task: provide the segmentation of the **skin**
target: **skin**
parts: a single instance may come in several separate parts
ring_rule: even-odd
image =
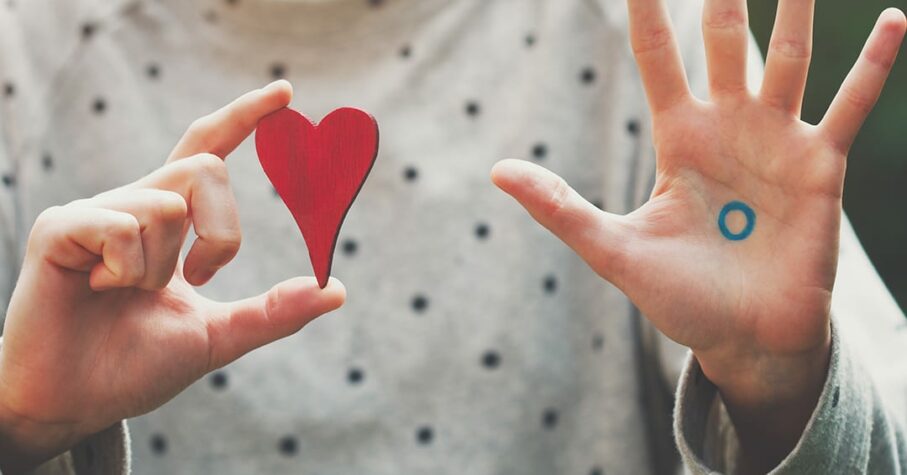
[[[493,182],[523,205],[531,216],[570,246],[602,277],[621,289],[662,333],[693,350],[706,377],[715,383],[734,423],[741,445],[740,467],[744,473],[766,473],[792,451],[814,409],[826,377],[830,351],[830,307],[837,262],[844,176],[848,151],[863,122],[879,96],[903,38],[907,22],[902,12],[893,8],[882,13],[862,53],[821,123],[813,126],[799,120],[810,57],[814,0],[780,0],[761,90],[752,93],[746,86],[747,17],[745,0],[705,0],[702,29],[708,58],[710,101],[692,97],[663,0],[628,0],[631,41],[653,116],[654,143],[657,154],[656,183],[650,201],[626,217],[602,212],[579,196],[560,177],[530,162],[511,160],[500,161],[492,171]],[[736,199],[752,207],[757,219],[752,234],[740,242],[725,239],[716,220],[722,206]],[[744,219],[731,213],[727,222],[735,232],[742,228]]]
[[[235,256],[241,241],[240,225],[223,158],[252,132],[261,117],[288,104],[293,94],[288,82],[280,81],[243,96],[222,109],[193,123],[162,168],[135,182],[93,197],[47,210],[38,217],[29,237],[23,267],[8,310],[0,359],[0,470],[6,474],[23,473],[122,419],[146,413],[162,405],[199,378],[258,347],[298,331],[312,319],[343,304],[346,290],[335,279],[321,292],[314,278],[296,278],[278,284],[265,294],[235,302],[219,303],[200,296],[192,287],[205,283]],[[179,252],[191,224],[198,236],[182,263]]]

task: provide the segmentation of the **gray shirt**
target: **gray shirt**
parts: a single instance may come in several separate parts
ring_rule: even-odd
[[[689,470],[732,470],[735,437],[714,390],[692,360],[684,367],[685,351],[662,337],[641,318],[624,295],[598,277],[489,182],[488,169],[501,157],[533,159],[565,177],[583,196],[611,212],[627,213],[647,198],[655,170],[647,110],[627,38],[623,0],[117,0],[22,0],[0,7],[0,79],[10,85],[0,100],[0,171],[8,177],[0,192],[2,308],[7,304],[29,227],[41,210],[130,182],[159,166],[189,123],[242,93],[283,75],[295,83],[294,107],[316,120],[339,105],[369,110],[380,123],[382,143],[377,163],[343,227],[333,272],[350,290],[346,307],[307,326],[304,331],[252,353],[200,381],[156,411],[131,421],[131,456],[124,426],[113,427],[44,467],[48,472],[117,473],[132,467],[134,473],[499,474],[598,474],[666,472],[677,462],[670,426],[675,384],[684,369],[675,432]],[[845,223],[839,277],[834,301],[835,333],[832,369],[816,414],[789,465],[866,468],[871,457],[879,474],[905,469],[904,422],[907,333],[902,316]],[[241,253],[200,292],[226,301],[261,292],[282,279],[311,272],[303,239],[259,166],[249,140],[227,160],[245,234]],[[673,2],[674,19],[693,89],[703,94],[706,82],[699,26],[700,3]],[[758,51],[752,47],[753,81],[758,81]]]

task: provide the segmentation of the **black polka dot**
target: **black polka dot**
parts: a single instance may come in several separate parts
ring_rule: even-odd
[[[465,111],[467,115],[471,117],[475,117],[479,115],[481,111],[480,105],[475,101],[468,101],[465,106]]]
[[[528,33],[524,38],[524,42],[526,46],[530,48],[535,45],[536,41],[537,41],[536,36],[532,33]]]
[[[406,59],[404,58],[409,58],[412,54],[412,49],[410,45],[404,45],[404,46],[400,48],[399,53],[400,57]]]
[[[146,73],[149,78],[154,79],[158,79],[161,74],[160,66],[155,63],[150,63],[146,68]]]
[[[594,83],[596,78],[596,74],[595,70],[591,67],[586,67],[581,70],[580,77],[581,82],[588,85]]]
[[[154,454],[161,455],[165,454],[167,450],[168,446],[167,441],[162,434],[153,434],[150,440],[150,446],[151,450]]]
[[[640,131],[639,121],[632,119],[627,121],[626,125],[626,129],[629,134],[633,136],[637,136]]]
[[[284,64],[280,63],[273,63],[270,70],[271,76],[274,80],[286,78],[286,68]]]
[[[82,38],[86,40],[91,38],[97,30],[97,25],[92,22],[87,22],[82,24],[81,29],[81,34]]]
[[[418,428],[416,432],[416,439],[419,444],[423,445],[427,445],[431,443],[434,437],[434,432],[432,428],[428,426],[423,426]]]
[[[405,180],[411,182],[415,181],[418,177],[418,171],[414,166],[409,166],[404,169],[403,175]]]
[[[3,185],[7,187],[11,187],[15,186],[16,182],[16,178],[15,175],[11,174],[12,173],[2,174],[2,181]]]
[[[543,288],[546,293],[554,293],[557,289],[557,278],[553,275],[549,275],[544,278],[543,283]]]
[[[364,379],[364,372],[359,368],[354,367],[349,370],[347,374],[347,379],[349,383],[355,385],[361,383]]]
[[[474,231],[477,238],[481,240],[488,238],[490,234],[490,227],[485,223],[478,223],[476,226]]]
[[[592,341],[592,349],[596,351],[599,351],[603,349],[604,345],[604,338],[601,334],[597,334],[593,336]]]
[[[349,239],[345,239],[342,243],[341,247],[343,252],[347,256],[351,256],[355,255],[358,249],[358,244],[355,240]]]
[[[559,417],[557,411],[553,408],[548,408],[543,411],[542,417],[542,424],[544,428],[550,430],[555,428],[558,422]]]
[[[495,369],[500,365],[501,361],[501,357],[499,353],[493,350],[490,350],[485,352],[482,356],[482,364],[485,368],[490,369]]]
[[[6,82],[3,88],[5,97],[11,97],[15,95],[16,89],[15,85],[11,82]]]
[[[604,471],[600,467],[594,466],[596,467],[591,468],[589,472],[589,475],[604,475]]]
[[[532,155],[535,160],[541,160],[547,157],[548,153],[548,148],[546,144],[541,142],[535,144],[532,148]]]
[[[296,454],[298,450],[298,442],[295,436],[288,435],[281,438],[278,445],[279,450],[283,455],[288,456],[292,456]]]
[[[212,387],[217,390],[222,390],[226,388],[228,384],[228,377],[225,371],[215,371],[209,376],[209,380]]]
[[[424,296],[420,294],[413,297],[411,304],[412,309],[417,313],[423,313],[427,308],[429,304],[428,299]]]
[[[840,391],[840,387],[836,386],[833,394],[832,401],[832,407],[837,407],[839,401]]]
[[[93,101],[92,108],[95,114],[100,115],[104,113],[107,109],[107,105],[106,101],[102,98],[97,98]]]

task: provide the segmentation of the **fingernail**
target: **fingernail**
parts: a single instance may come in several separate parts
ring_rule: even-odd
[[[279,79],[270,83],[262,89],[268,91],[278,88],[283,83],[287,83],[289,82],[285,79]]]
[[[329,277],[327,284],[323,289],[328,288],[337,290],[341,292],[345,295],[346,293],[346,289],[344,285],[340,280],[333,277]]]

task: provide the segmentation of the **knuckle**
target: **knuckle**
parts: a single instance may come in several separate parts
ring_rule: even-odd
[[[863,53],[864,58],[869,64],[880,68],[884,71],[888,71],[893,67],[895,60],[894,56],[882,54],[874,49],[870,48]]]
[[[105,227],[103,231],[104,235],[114,240],[127,244],[137,241],[141,239],[141,225],[135,216],[125,213],[121,213],[111,220]]]
[[[554,181],[550,197],[546,202],[544,211],[547,215],[556,220],[563,218],[570,193],[570,188],[566,181],[559,177],[556,177]]]
[[[67,212],[62,206],[53,206],[41,212],[36,219],[32,227],[30,234],[29,241],[42,242],[52,238],[53,235],[57,234],[60,227],[59,225],[61,217]]]
[[[155,221],[160,221],[165,223],[178,222],[184,221],[188,215],[188,206],[185,200],[180,194],[170,191],[162,190],[159,198],[156,202],[153,212]]]
[[[770,53],[778,55],[786,58],[795,59],[809,59],[812,54],[812,48],[809,42],[797,39],[782,38],[778,38],[772,40],[769,46]]]
[[[644,29],[640,34],[635,36],[635,40],[632,43],[633,52],[638,55],[665,49],[671,44],[672,38],[672,33],[669,27],[662,26],[660,27],[652,27]]]
[[[190,140],[197,149],[208,150],[216,145],[216,138],[218,127],[217,128],[216,118],[209,114],[197,119],[191,123],[185,134],[185,138]]]
[[[866,116],[871,111],[876,101],[871,97],[861,92],[853,87],[845,87],[841,89],[843,97],[847,103],[859,113]]]
[[[264,312],[265,320],[270,323],[275,321],[275,316],[278,315],[278,311],[280,303],[280,288],[278,284],[272,288],[266,295],[266,302],[264,308]]]
[[[200,139],[211,134],[215,128],[211,115],[207,115],[196,119],[190,124],[187,130],[187,135],[191,136],[195,139]]]
[[[237,124],[244,128],[250,125],[250,121],[248,115],[245,111],[246,105],[249,101],[238,100],[236,103],[222,112],[224,116],[224,123]]]
[[[212,179],[220,182],[226,180],[227,176],[227,172],[226,165],[220,157],[209,153],[203,153],[193,157],[192,161],[195,166],[198,173],[199,173],[207,179]]]
[[[139,222],[133,215],[126,214],[114,218],[106,226],[103,232],[109,243],[113,244],[125,255],[131,255],[135,251],[137,246],[141,247],[141,228]],[[118,280],[124,285],[132,285],[140,282],[144,276],[145,270],[143,265],[127,265],[122,266],[119,271]],[[136,262],[131,258],[124,262]]]
[[[216,234],[212,236],[207,236],[205,239],[212,250],[213,258],[220,263],[225,263],[234,257],[238,252],[241,246],[242,239],[240,231],[228,231]]]
[[[746,29],[747,25],[747,18],[743,11],[735,9],[723,9],[711,13],[706,16],[703,21],[703,26],[708,29],[719,30],[740,31]]]

